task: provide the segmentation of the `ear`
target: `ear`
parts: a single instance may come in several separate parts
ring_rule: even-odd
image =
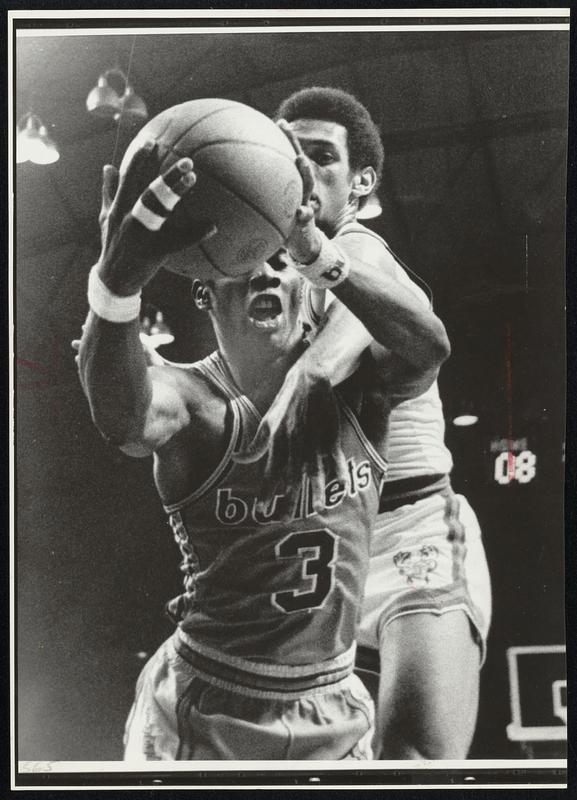
[[[205,311],[211,309],[210,292],[208,286],[204,284],[202,280],[195,279],[192,283],[191,290],[192,298],[198,310]]]
[[[368,166],[354,172],[351,191],[351,198],[359,198],[370,195],[376,184],[376,174],[374,169],[372,166]]]

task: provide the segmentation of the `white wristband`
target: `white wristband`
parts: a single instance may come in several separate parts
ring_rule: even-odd
[[[350,265],[347,259],[335,244],[328,239],[324,233],[318,231],[321,238],[321,248],[317,257],[312,263],[305,265],[295,262],[295,266],[299,273],[314,286],[321,289],[333,289],[344,281],[348,276],[350,269]]]
[[[116,295],[110,291],[102,281],[97,273],[97,264],[91,270],[88,281],[88,301],[91,309],[100,317],[110,322],[117,323],[126,323],[138,318],[140,313],[141,299],[141,292],[125,297]]]

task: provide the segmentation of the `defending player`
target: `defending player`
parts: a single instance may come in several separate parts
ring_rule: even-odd
[[[148,366],[139,337],[139,292],[155,273],[170,243],[161,223],[179,197],[190,190],[195,180],[191,159],[181,159],[161,179],[154,179],[157,160],[149,145],[138,152],[118,188],[115,169],[105,167],[102,214],[103,252],[89,279],[90,311],[80,344],[79,367],[95,423],[105,437],[132,455],[154,454],[154,478],[184,560],[185,592],[169,605],[179,628],[143,668],[126,731],[126,759],[361,759],[370,757],[371,700],[353,671],[355,629],[368,565],[369,532],[377,510],[380,484],[385,466],[376,449],[382,447],[383,426],[370,425],[373,401],[387,406],[431,383],[447,350],[444,328],[434,315],[387,276],[317,237],[308,203],[311,177],[302,163],[306,194],[289,247],[296,260],[310,265],[300,271],[318,285],[328,285],[362,318],[374,335],[352,380],[343,382],[334,394],[327,381],[317,381],[306,399],[309,424],[321,428],[321,441],[337,440],[339,451],[318,450],[316,461],[304,472],[291,439],[282,443],[297,477],[294,484],[282,487],[268,504],[258,502],[265,464],[238,465],[232,457],[250,442],[287,373],[304,349],[300,317],[303,276],[282,257],[243,276],[194,284],[196,305],[209,311],[220,349],[204,360],[188,366]],[[324,408],[329,403],[335,430],[313,415],[316,404]],[[338,469],[346,471],[346,480],[337,478]],[[167,209],[158,217],[158,202]]]
[[[371,563],[358,642],[380,654],[380,678],[375,756],[393,759],[438,759],[467,757],[477,717],[479,674],[491,613],[489,577],[478,522],[465,497],[452,493],[449,476],[453,461],[444,443],[444,419],[436,381],[428,390],[396,407],[391,414],[387,452],[389,467],[373,537]],[[366,109],[352,95],[330,88],[309,88],[296,93],[282,104],[277,115],[288,122],[311,164],[315,180],[311,198],[317,226],[364,263],[386,273],[389,280],[408,288],[423,308],[431,307],[426,295],[407,274],[383,240],[356,221],[356,213],[376,185],[382,171],[383,149],[378,132]],[[338,382],[352,369],[370,337],[362,324],[340,303],[332,302],[310,349],[294,366],[245,457],[250,460],[268,448],[267,470],[279,480],[290,481],[290,468],[276,449],[276,441],[301,436],[301,401],[318,379]],[[324,297],[308,292],[307,319],[314,328],[324,314]],[[306,461],[314,458],[315,443],[310,431],[303,435]]]

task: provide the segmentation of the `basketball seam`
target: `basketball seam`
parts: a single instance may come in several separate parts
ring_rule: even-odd
[[[232,108],[237,108],[235,103],[207,112],[204,116],[197,120],[187,128],[175,142],[171,145],[171,149],[175,150],[175,149],[183,138],[195,127],[203,121],[210,117],[222,112],[228,110]]]
[[[259,215],[264,220],[285,240],[287,236],[278,226],[275,222],[266,215],[261,208],[260,208],[247,198],[239,193],[219,176],[215,174],[204,166],[196,172],[201,173],[203,172],[218,184],[227,190],[235,197],[240,200]]]
[[[240,194],[231,186],[204,166],[199,172],[203,171],[214,181],[228,191],[233,196],[245,204],[255,212],[275,230],[284,241],[286,235],[272,219],[247,198]],[[181,157],[188,154],[179,153],[177,148],[187,134],[195,127],[205,120],[219,113],[235,108],[237,104],[233,103],[213,110],[207,113],[191,125],[170,145],[170,149],[176,156]],[[248,140],[239,140],[223,139],[200,145],[189,154],[194,158],[201,150],[215,144],[233,143],[238,144],[248,144],[270,150],[283,157],[291,160],[287,154],[271,146]],[[226,274],[219,269],[210,257],[202,243],[199,247],[207,259],[216,270],[222,274]],[[171,118],[163,132],[162,136],[170,126]]]
[[[256,204],[252,203],[249,199],[238,193],[230,186],[225,182],[215,177],[210,170],[204,169],[204,171],[208,174],[236,197],[241,200],[254,211],[260,215],[280,235],[283,241],[287,238],[287,234],[277,225],[275,221],[270,218]]]
[[[154,138],[158,143],[162,143],[160,142],[159,142],[166,133],[170,126],[173,121],[173,117],[172,116],[167,119],[166,124],[162,130],[154,134]]]
[[[227,139],[215,140],[201,144],[195,149],[191,151],[190,156],[191,158],[196,155],[204,149],[214,146],[226,144],[243,145],[251,145],[251,146],[269,150],[288,160],[289,162],[294,163],[294,159],[292,158],[286,153],[267,143],[250,140],[244,140],[225,138]],[[188,153],[177,152],[176,146],[171,147],[175,153],[181,157],[185,157]]]
[[[231,277],[230,274],[224,272],[218,267],[216,263],[211,257],[203,243],[199,241],[198,246],[201,252],[213,268],[217,272],[226,277]]]

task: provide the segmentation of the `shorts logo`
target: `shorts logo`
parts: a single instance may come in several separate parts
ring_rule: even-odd
[[[437,547],[433,545],[423,545],[422,547],[407,551],[398,551],[393,558],[394,563],[397,567],[401,575],[405,577],[408,584],[419,582],[429,583],[429,573],[433,572],[437,566],[437,559],[439,552]]]

